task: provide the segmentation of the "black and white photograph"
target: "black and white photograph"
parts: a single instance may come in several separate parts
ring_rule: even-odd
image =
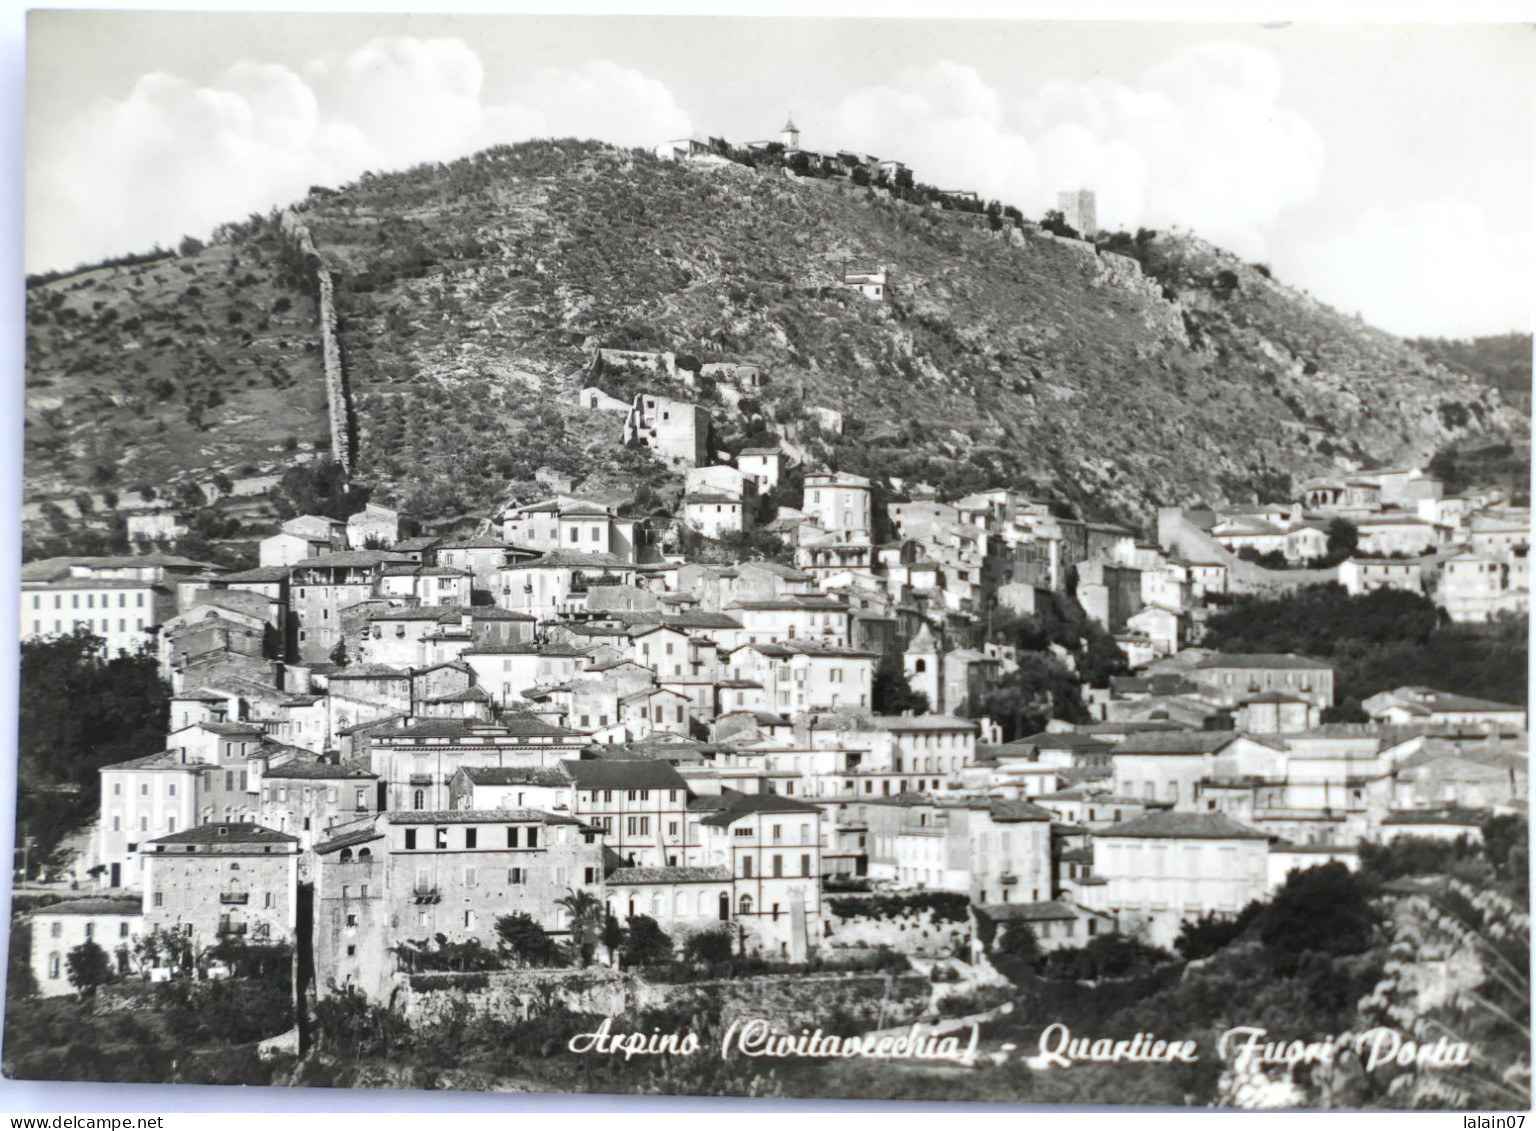
[[[581,1094],[1272,1110],[1527,1112],[1531,1106],[1528,688],[1532,318],[1536,303],[1536,24],[962,18],[935,5],[919,14],[836,16],[33,10],[26,20],[24,286],[15,369],[19,646],[11,910],[0,1067],[8,1081],[422,1092]],[[212,1100],[249,1112],[270,1092],[226,1088]]]

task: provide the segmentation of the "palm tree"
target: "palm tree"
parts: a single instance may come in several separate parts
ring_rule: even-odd
[[[589,965],[595,937],[603,916],[603,907],[599,899],[591,891],[568,888],[568,894],[555,902],[568,913],[572,941],[575,946],[582,968]]]

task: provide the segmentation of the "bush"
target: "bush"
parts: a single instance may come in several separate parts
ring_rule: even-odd
[[[967,921],[970,902],[965,894],[944,892],[918,892],[905,894],[882,894],[864,898],[829,899],[826,905],[833,915],[843,919],[860,918],[891,919],[931,911],[935,922],[947,922],[962,923]]]
[[[734,943],[731,931],[727,928],[713,928],[708,930],[698,932],[689,937],[685,945],[684,952],[686,960],[694,963],[715,964],[729,961],[734,953]]]
[[[1174,956],[1160,948],[1120,935],[1106,935],[1095,938],[1082,948],[1056,950],[1047,955],[1043,965],[1045,976],[1052,978],[1079,981],[1090,981],[1141,975],[1160,965],[1174,961]]]
[[[1236,916],[1223,916],[1213,912],[1206,913],[1199,918],[1185,923],[1175,941],[1175,948],[1185,960],[1194,961],[1208,957],[1235,941],[1245,933],[1263,909],[1263,905],[1255,900]]]
[[[1313,952],[1333,956],[1360,954],[1370,947],[1375,931],[1375,915],[1369,902],[1372,886],[1370,882],[1337,862],[1292,873],[1259,917],[1259,933],[1272,967],[1282,975],[1294,974],[1305,954]]]
[[[496,918],[495,929],[503,947],[524,964],[536,966],[548,966],[556,963],[559,955],[559,949],[555,942],[531,915],[526,912],[519,911]]]
[[[664,962],[671,958],[673,949],[670,937],[662,930],[653,918],[643,915],[630,916],[620,952],[626,965],[641,966]]]
[[[480,971],[468,973],[439,973],[417,974],[410,977],[411,988],[418,992],[428,992],[446,990],[462,990],[469,991],[485,989],[489,984],[489,975]]]

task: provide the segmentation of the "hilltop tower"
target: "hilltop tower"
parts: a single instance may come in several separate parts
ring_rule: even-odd
[[[781,140],[786,149],[799,149],[800,132],[794,122],[791,113],[781,131]]]
[[[1082,189],[1071,192],[1059,192],[1058,197],[1058,206],[1067,224],[1078,232],[1086,239],[1090,239],[1097,233],[1096,208],[1096,198],[1093,190]]]

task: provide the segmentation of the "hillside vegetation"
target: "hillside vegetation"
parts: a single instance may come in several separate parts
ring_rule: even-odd
[[[540,494],[533,473],[551,467],[643,512],[674,497],[677,481],[645,453],[620,446],[620,417],[576,404],[595,346],[669,350],[703,360],[756,360],[765,366],[767,389],[729,409],[706,381],[696,394],[714,413],[717,446],[734,447],[792,429],[809,453],[847,470],[894,475],[956,491],[1006,483],[1097,517],[1145,521],[1155,505],[1275,495],[1295,479],[1347,464],[1425,461],[1446,445],[1474,437],[1521,437],[1526,426],[1494,389],[1271,279],[1268,273],[1186,235],[1165,233],[1101,240],[1117,257],[1033,229],[990,231],[986,216],[915,206],[845,180],[796,180],[778,169],[673,164],[596,143],[531,142],[312,193],[296,207],[336,279],[343,352],[358,430],[357,475],[386,500],[434,520],[482,514],[503,500]],[[120,480],[239,470],[235,461],[276,470],[325,429],[312,310],[274,215],[229,226],[222,242],[192,256],[71,276],[30,287],[28,486],[33,498],[88,488],[93,468],[117,466]],[[837,285],[845,261],[889,266],[890,301],[875,303]],[[672,384],[662,375],[602,376],[617,396]],[[846,434],[822,432],[805,406],[841,410]],[[140,321],[129,350],[124,322]]]

